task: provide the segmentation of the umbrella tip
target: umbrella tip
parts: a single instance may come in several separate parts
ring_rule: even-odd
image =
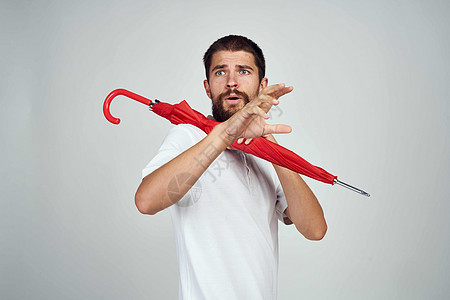
[[[342,186],[347,188],[351,190],[367,197],[370,197],[370,194],[358,188],[352,186],[348,184],[338,180],[336,177],[334,183],[335,183]]]

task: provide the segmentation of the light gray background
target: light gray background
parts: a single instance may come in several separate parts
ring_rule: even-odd
[[[281,143],[347,182],[367,190],[373,197],[367,198],[337,186],[331,186],[306,179],[323,205],[329,227],[326,237],[320,242],[307,241],[292,227],[280,226],[279,299],[445,299],[449,293],[449,87],[449,17],[449,1],[177,1],[2,1],[0,12],[1,50],[1,188],[0,299],[176,299],[178,281],[175,248],[169,212],[164,211],[152,217],[139,214],[134,204],[134,193],[141,180],[141,170],[155,154],[171,124],[151,113],[143,105],[122,97],[113,102],[111,112],[123,120],[119,127],[108,123],[102,113],[102,101],[111,90],[122,87],[146,96],[175,103],[186,98],[192,107],[206,114],[210,113],[210,101],[203,92],[202,54],[215,39],[231,33],[246,35],[258,43],[265,52],[270,83],[284,82],[296,89],[281,100],[282,113],[272,114],[272,122],[290,124],[294,129],[290,135],[278,137]]]

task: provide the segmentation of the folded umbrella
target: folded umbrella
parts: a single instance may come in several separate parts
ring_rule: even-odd
[[[338,184],[361,194],[369,197],[369,194],[357,188],[338,180],[336,176],[329,173],[323,169],[313,165],[292,151],[278,144],[272,142],[262,137],[252,139],[251,143],[247,145],[243,144],[238,144],[236,140],[231,146],[237,149],[256,156],[268,161],[319,181],[330,184]],[[208,134],[220,122],[209,119],[199,112],[191,108],[185,100],[173,105],[157,100],[153,101],[124,89],[116,89],[109,94],[104,102],[103,111],[105,116],[112,124],[120,124],[120,119],[113,117],[110,113],[110,103],[117,95],[123,95],[149,106],[151,111],[167,119],[174,124],[190,124],[199,128]]]

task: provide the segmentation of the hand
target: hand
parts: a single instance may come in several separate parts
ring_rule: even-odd
[[[268,140],[274,143],[278,144],[276,140],[275,139],[272,134],[262,135],[263,138]],[[240,144],[244,142],[245,140],[245,145],[249,145],[252,140],[252,138],[247,139],[243,138],[239,138],[238,140],[237,138],[237,143]],[[228,149],[232,149],[237,150],[229,145]]]
[[[273,105],[278,105],[279,101],[278,98],[292,91],[294,87],[287,87],[283,84],[269,86],[263,89],[258,96],[247,104],[240,110],[234,114],[231,118],[224,122],[226,136],[231,143],[240,138],[244,138],[249,139],[274,133],[291,133],[291,126],[281,124],[273,125],[266,124],[265,120],[269,118],[267,113]]]

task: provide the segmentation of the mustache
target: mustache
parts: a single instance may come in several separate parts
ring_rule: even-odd
[[[249,96],[246,93],[238,91],[239,90],[234,89],[233,90],[229,90],[224,93],[220,94],[219,97],[222,101],[223,100],[232,94],[232,93],[240,97],[245,100],[246,104],[249,100]]]

